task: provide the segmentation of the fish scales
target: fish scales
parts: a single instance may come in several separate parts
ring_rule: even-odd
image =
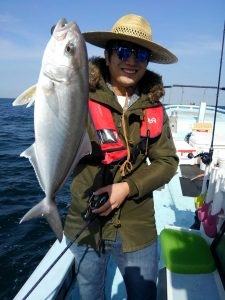
[[[35,100],[34,119],[35,141],[33,145],[24,151],[21,155],[28,158],[33,166],[39,182],[45,194],[45,198],[35,206],[22,218],[21,222],[25,221],[38,217],[45,217],[59,240],[62,240],[63,231],[60,217],[54,199],[81,158],[91,152],[91,144],[86,129],[86,123],[88,108],[88,63],[86,45],[81,33],[77,24],[72,22],[68,23],[65,19],[61,19],[57,24],[44,52],[41,69],[37,85],[33,86],[23,93],[14,101],[13,105],[28,104],[29,107]]]

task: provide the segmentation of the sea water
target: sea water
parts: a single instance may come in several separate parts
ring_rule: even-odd
[[[29,108],[22,106],[12,107],[13,99],[0,99],[0,300],[7,300],[12,299],[28,278],[55,240],[55,236],[47,223],[44,219],[39,219],[33,220],[19,224],[21,219],[27,211],[39,202],[44,197],[44,193],[40,187],[35,175],[34,171],[28,159],[20,157],[20,153],[30,146],[34,141],[33,107]],[[56,200],[62,220],[64,221],[68,206],[70,201],[69,188],[70,179],[58,194]]]

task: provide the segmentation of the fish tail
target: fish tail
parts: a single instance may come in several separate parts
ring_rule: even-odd
[[[54,201],[52,200],[50,201],[46,199],[48,198],[44,198],[44,199],[26,213],[21,220],[20,223],[30,220],[34,218],[43,217],[46,219],[57,238],[61,243],[63,236],[63,229],[60,216],[59,215],[57,207]]]

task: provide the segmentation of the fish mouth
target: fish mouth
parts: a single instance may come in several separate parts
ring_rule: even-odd
[[[75,29],[75,23],[73,22],[66,22],[68,21],[64,18],[63,18],[58,21],[58,22],[53,28],[53,33],[52,33],[54,37],[58,40],[60,40],[64,39],[68,31],[76,30]]]

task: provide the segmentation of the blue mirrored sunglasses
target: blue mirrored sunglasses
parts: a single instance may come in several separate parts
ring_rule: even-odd
[[[134,54],[137,61],[138,62],[143,63],[148,61],[150,56],[150,52],[147,50],[141,48],[135,49],[130,48],[126,47],[114,47],[116,48],[112,48],[112,50],[115,50],[119,59],[125,61],[127,61],[129,57],[133,54]]]

